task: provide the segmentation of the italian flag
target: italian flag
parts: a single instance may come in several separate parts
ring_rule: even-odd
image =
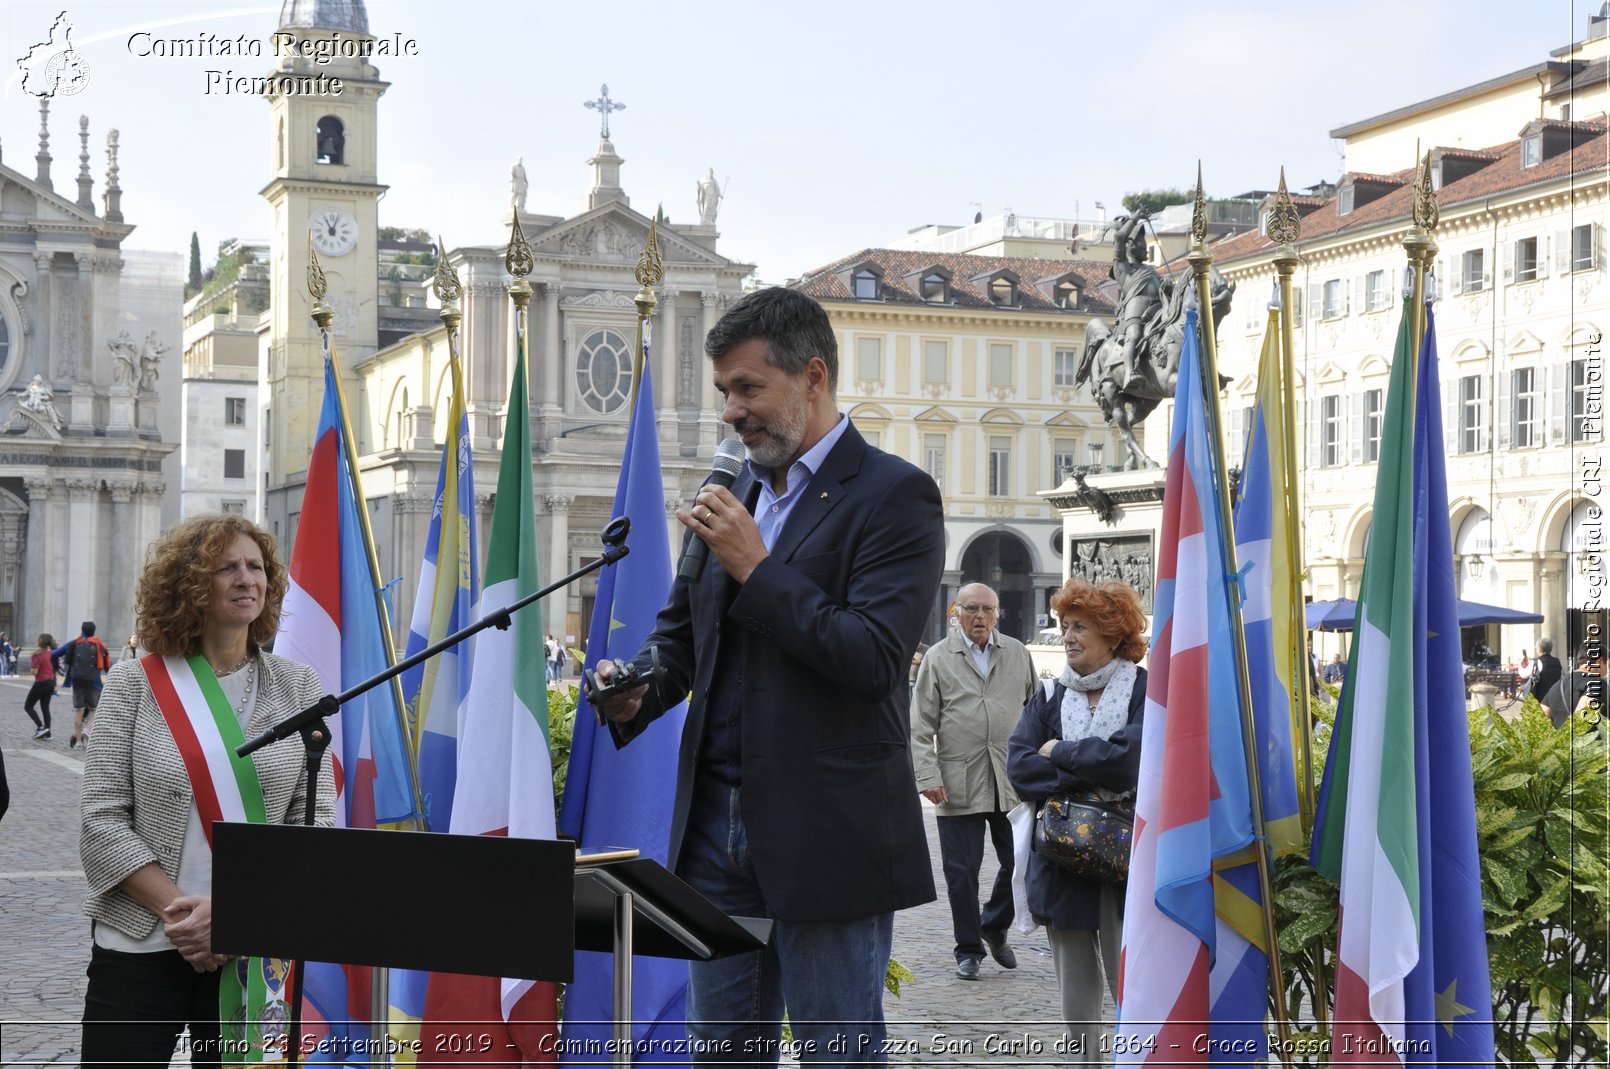
[[[534,604],[514,614],[509,629],[490,628],[478,633],[469,695],[458,731],[457,785],[449,831],[455,834],[498,835],[548,839],[556,838],[548,726],[544,630],[540,607]],[[432,1050],[431,1036],[460,1034],[471,1025],[494,1036],[486,1052],[452,1054],[451,1061],[518,1061],[553,1063],[552,1043],[543,1039],[556,1031],[556,985],[525,980],[472,977],[437,973],[430,977],[422,1035]],[[509,403],[484,582],[477,615],[505,607],[539,588],[526,372],[525,315],[517,312],[517,355]],[[474,902],[444,904],[445,908],[474,909]],[[420,1065],[441,1060],[420,1056]]]
[[[1339,707],[1314,833],[1312,863],[1340,885],[1339,950],[1331,1060],[1339,1064],[1401,1065],[1405,1048],[1405,980],[1419,960],[1421,877],[1417,843],[1414,620],[1413,457],[1415,358],[1408,304],[1405,300],[1389,384],[1374,505],[1358,607],[1354,646]]]

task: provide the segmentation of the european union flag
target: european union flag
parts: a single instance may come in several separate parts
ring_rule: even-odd
[[[561,832],[576,838],[584,850],[627,846],[664,864],[667,860],[678,754],[687,705],[667,712],[632,746],[619,750],[583,698],[579,701],[559,824]],[[653,629],[655,618],[670,592],[673,579],[646,343],[613,513],[631,519],[630,554],[600,575],[588,644],[589,666],[602,658],[632,659]],[[685,1042],[686,962],[644,957],[633,964],[633,1004],[635,1048],[658,1066]],[[567,1041],[561,1064],[607,1062],[612,1008],[612,963],[608,954],[577,952],[574,980],[566,992],[564,1026]],[[576,1038],[599,1040],[596,1054],[576,1053],[594,1045],[568,1042]]]
[[[1415,656],[1414,693],[1417,801],[1416,821],[1420,860],[1420,959],[1405,981],[1406,1061],[1425,1065],[1491,1065],[1494,1061],[1492,1007],[1475,822],[1474,797],[1450,532],[1434,318],[1428,301],[1426,334],[1421,347],[1415,419],[1414,492]]]

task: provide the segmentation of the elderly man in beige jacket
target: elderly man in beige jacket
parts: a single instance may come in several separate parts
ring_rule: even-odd
[[[964,586],[957,596],[958,628],[928,650],[918,671],[912,698],[912,745],[918,791],[937,807],[937,825],[956,945],[957,977],[977,981],[985,948],[1001,967],[1015,969],[1017,960],[1005,934],[1012,921],[1013,836],[1006,813],[1018,803],[1005,774],[1006,744],[1037,681],[1030,656],[1021,643],[996,631],[999,603],[996,591],[978,582]],[[986,827],[999,864],[991,896],[980,911],[979,884]]]

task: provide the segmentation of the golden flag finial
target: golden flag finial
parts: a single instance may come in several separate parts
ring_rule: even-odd
[[[1207,234],[1206,205],[1202,177],[1202,166],[1199,158],[1197,179],[1194,193],[1191,232],[1193,243],[1203,246],[1206,242]]]
[[[1289,192],[1283,166],[1282,166],[1277,190],[1267,226],[1267,233],[1270,239],[1278,245],[1293,245],[1300,235],[1300,216]]]
[[[524,235],[518,219],[518,213],[514,213],[512,221],[511,236],[506,250],[505,265],[509,273],[517,279],[522,279],[534,269],[534,261],[530,246]]]
[[[439,234],[438,239],[438,259],[432,285],[437,299],[444,305],[459,301],[462,295],[462,287],[457,271],[450,266],[444,242]]]
[[[651,222],[646,243],[640,254],[635,270],[636,280],[644,287],[653,287],[660,284],[664,276],[663,261],[657,242],[657,218]]]
[[[1435,189],[1433,185],[1431,151],[1426,151],[1422,164],[1418,170],[1414,184],[1414,196],[1413,219],[1415,226],[1427,230],[1435,229],[1439,222],[1440,212]]]
[[[307,286],[310,294],[316,302],[321,302],[326,295],[328,286],[326,277],[320,265],[313,242],[312,230],[308,230],[308,239],[309,263],[307,270]]]

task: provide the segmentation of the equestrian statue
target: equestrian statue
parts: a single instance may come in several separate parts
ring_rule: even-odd
[[[1195,283],[1189,271],[1165,278],[1148,260],[1144,225],[1150,213],[1142,211],[1115,219],[1114,252],[1111,275],[1119,287],[1113,324],[1097,319],[1087,324],[1084,347],[1075,378],[1076,387],[1088,381],[1092,395],[1109,423],[1116,428],[1126,453],[1121,467],[1126,470],[1159,467],[1143,451],[1132,430],[1149,416],[1163,399],[1174,396],[1184,332],[1186,300]],[[1209,276],[1213,322],[1217,325],[1227,311],[1235,287],[1213,270]]]

